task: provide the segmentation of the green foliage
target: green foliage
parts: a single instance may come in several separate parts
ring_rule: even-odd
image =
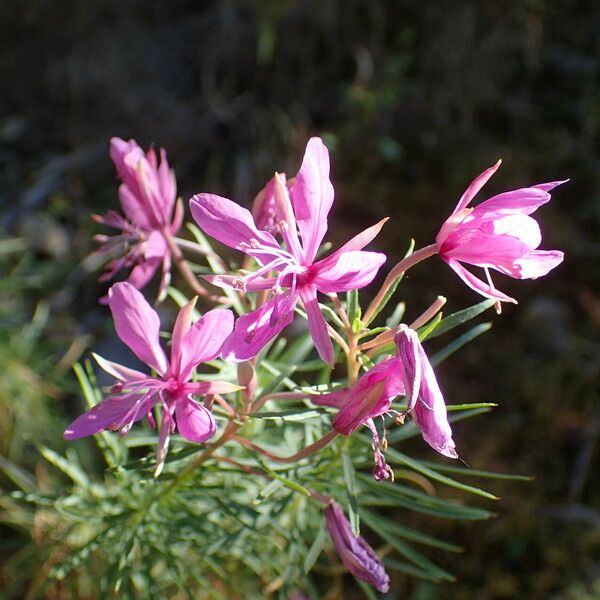
[[[411,527],[411,512],[437,518],[470,521],[490,518],[489,509],[465,503],[464,494],[495,501],[495,495],[453,477],[504,477],[500,475],[413,459],[398,448],[418,431],[409,423],[389,431],[386,458],[393,467],[397,482],[375,482],[371,476],[372,458],[369,438],[362,434],[336,440],[321,451],[289,465],[270,460],[269,453],[291,455],[322,437],[330,429],[331,409],[312,406],[309,395],[328,388],[331,369],[310,358],[313,347],[307,331],[289,343],[283,340],[271,345],[258,363],[258,398],[288,390],[307,392],[293,400],[268,399],[261,411],[240,422],[239,435],[258,443],[263,452],[231,442],[219,447],[194,445],[174,435],[162,475],[153,480],[155,433],[137,427],[125,439],[105,431],[93,437],[106,468],[95,472],[82,469],[81,457],[90,451],[90,441],[78,442],[64,455],[40,444],[39,454],[65,478],[44,489],[34,475],[12,465],[4,468],[19,489],[1,498],[6,526],[31,528],[30,523],[43,520],[43,527],[28,547],[38,549],[25,557],[23,551],[9,560],[6,568],[16,575],[9,589],[26,589],[31,597],[61,589],[67,598],[78,598],[95,589],[102,597],[137,598],[171,597],[178,594],[192,598],[286,598],[300,588],[311,598],[323,598],[328,575],[339,578],[344,572],[328,549],[330,543],[324,523],[322,505],[314,500],[315,493],[333,497],[345,507],[354,532],[378,541],[389,571],[436,582],[453,580],[451,573],[426,556],[427,548],[456,554],[461,548]],[[102,399],[90,363],[73,367],[88,408]],[[455,316],[433,319],[425,330],[434,333],[445,324],[445,331],[467,319]],[[454,419],[474,416],[489,409],[489,405],[455,405]],[[474,338],[471,330],[440,351],[445,354]],[[219,378],[235,378],[230,365],[214,362]],[[350,297],[347,301],[355,319],[361,314],[356,300]],[[378,597],[371,588],[358,583],[367,598]],[[174,290],[170,294],[180,305],[186,300]],[[214,408],[220,424],[227,415]],[[438,488],[452,494],[431,495]],[[390,510],[397,516],[393,520],[385,516]],[[479,313],[468,308],[470,318]],[[36,542],[42,532],[43,545]]]

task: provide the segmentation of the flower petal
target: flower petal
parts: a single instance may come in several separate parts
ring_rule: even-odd
[[[318,353],[322,360],[330,365],[334,365],[334,357],[333,346],[327,330],[327,324],[321,312],[316,295],[316,288],[312,286],[303,286],[300,290],[300,296],[307,314],[310,333]]]
[[[521,279],[526,279],[535,278],[546,275],[550,271],[563,262],[564,257],[564,253],[556,250],[548,251],[542,251],[534,250],[515,260],[509,269],[498,269],[502,272],[514,278]]]
[[[138,263],[132,270],[126,281],[137,289],[141,289],[145,287],[153,277],[161,263],[160,260],[153,259],[151,260],[144,260]]]
[[[148,375],[136,370],[108,360],[92,352],[92,355],[98,364],[104,371],[121,381],[134,381],[148,378]]]
[[[452,214],[456,213],[461,210],[467,207],[475,196],[500,167],[502,161],[498,160],[496,164],[487,169],[474,179],[462,196]]]
[[[126,282],[121,282],[112,286],[109,291],[109,306],[112,313],[116,331],[121,340],[144,362],[162,375],[166,373],[168,366],[168,362],[159,342],[160,321],[157,313],[153,310],[140,292],[132,285]]]
[[[190,441],[196,443],[202,443],[212,437],[216,432],[217,428],[216,423],[212,414],[208,409],[192,400],[188,396],[177,400],[175,412],[176,421],[178,430],[181,435]]]
[[[313,281],[314,285],[323,293],[342,292],[362,288],[372,282],[381,266],[386,260],[386,254],[366,251],[350,251],[339,255],[334,263],[330,261],[323,261],[315,264],[315,271],[319,265],[324,264],[326,268],[318,271]]]
[[[329,177],[330,166],[328,150],[319,137],[313,137],[308,142],[301,167],[295,179],[291,194],[291,198],[302,241],[304,253],[304,264],[308,265],[312,263],[327,229],[327,218],[334,199],[334,190]]]
[[[517,304],[517,301],[498,290],[492,287],[475,276],[466,269],[455,259],[449,259],[446,262],[469,287],[485,297],[494,299],[505,302],[509,302]]]
[[[201,317],[189,330],[181,342],[181,366],[179,372],[181,380],[187,381],[198,364],[212,360],[219,355],[226,339],[231,335],[234,325],[234,317],[232,311],[225,309],[213,309]]]
[[[184,338],[191,328],[194,309],[197,301],[197,297],[195,297],[180,309],[174,325],[171,340],[171,359],[170,363],[172,376],[176,376],[180,371],[182,348]]]
[[[414,386],[419,385],[418,399],[408,399],[409,407],[417,424],[421,430],[423,439],[434,449],[444,455],[453,458],[457,458],[451,429],[447,417],[447,412],[445,402],[434,372],[416,331],[404,326],[399,332],[395,339],[398,349],[398,355],[404,370],[405,386],[407,390],[414,390]]]
[[[193,217],[204,232],[227,246],[240,250],[245,251],[258,245],[269,247],[279,250],[279,246],[272,234],[257,229],[251,214],[248,210],[228,199],[212,194],[196,194],[190,201],[190,209]]]
[[[247,360],[257,355],[267,343],[293,321],[294,308],[298,297],[291,294],[290,290],[266,302],[259,308],[238,318],[235,323],[234,331],[222,348],[222,355],[224,359]]]
[[[135,404],[139,404],[138,408],[129,416],[128,422],[132,423],[142,418],[148,411],[149,407],[156,403],[156,393],[150,402],[138,394],[133,394],[128,397],[110,397],[104,400],[85,413],[80,416],[68,426],[63,435],[65,439],[71,440],[92,435],[106,429],[113,429],[119,427],[129,412],[133,409]]]
[[[540,206],[551,200],[551,196],[549,192],[558,186],[568,181],[568,180],[546,183],[510,191],[495,195],[476,206],[473,211],[472,217],[490,218],[486,215],[494,213],[498,216],[516,213],[519,213],[528,215],[532,213]]]
[[[326,524],[334,546],[340,558],[350,573],[359,579],[372,585],[379,591],[384,593],[389,590],[389,577],[382,562],[374,551],[361,536],[354,536],[349,521],[345,516],[341,507],[338,503],[332,501],[325,510]]]

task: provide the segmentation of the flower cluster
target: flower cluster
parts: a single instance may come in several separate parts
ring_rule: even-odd
[[[106,398],[69,425],[64,438],[75,439],[110,429],[127,435],[134,422],[146,417],[152,428],[160,414],[155,476],[163,470],[171,434],[176,431],[188,441],[199,444],[209,441],[219,430],[211,408],[216,401],[230,420],[218,442],[208,449],[208,455],[227,442],[238,443],[275,461],[294,462],[321,450],[338,436],[352,436],[362,425],[371,430],[376,480],[393,479],[394,471],[385,461],[385,449],[375,420],[391,415],[398,426],[410,417],[429,446],[446,457],[458,458],[445,401],[417,328],[432,319],[441,306],[436,305],[414,324],[370,329],[371,323],[391,296],[400,275],[424,259],[438,254],[472,290],[497,302],[517,302],[492,284],[489,268],[517,279],[535,278],[546,274],[563,260],[563,252],[538,250],[541,240],[540,228],[530,214],[550,199],[550,192],[564,181],[540,184],[499,194],[472,208],[469,204],[498,168],[500,162],[483,172],[469,186],[431,244],[407,256],[393,267],[364,314],[339,301],[338,293],[360,290],[373,282],[387,258],[383,253],[367,249],[388,219],[384,219],[362,231],[330,254],[320,256],[334,199],[328,150],[320,138],[309,139],[300,169],[292,179],[276,172],[256,197],[252,212],[231,200],[208,193],[194,194],[189,203],[192,217],[206,236],[244,254],[242,270],[205,275],[201,286],[180,251],[195,245],[175,238],[182,225],[183,211],[164,149],[159,164],[153,148],[145,154],[134,141],[111,140],[111,154],[121,181],[119,196],[124,217],[112,210],[97,221],[122,231],[117,237],[98,236],[103,252],[122,252],[110,261],[103,279],[112,279],[122,268],[132,268],[127,282],[113,284],[106,297],[118,336],[151,371],[151,375],[96,356],[99,366],[116,379]],[[326,393],[304,392],[300,388],[279,394],[279,399],[307,400],[332,417],[328,434],[291,457],[276,457],[242,435],[244,422],[276,395],[261,395],[255,376],[263,351],[298,315],[305,316],[314,347],[329,375],[338,361],[345,362],[346,376],[338,387]],[[354,535],[340,505],[331,497],[315,491],[310,496],[324,505],[327,530],[343,563],[352,574],[383,592],[389,590],[389,578],[379,557],[362,537]],[[236,307],[238,318],[228,307],[213,308],[194,321],[196,298],[181,307],[172,330],[169,359],[159,341],[160,320],[140,291],[162,264],[159,299],[164,299],[169,284],[172,257],[188,283],[206,299]],[[201,364],[218,360],[239,362],[237,382],[205,377],[196,371]],[[462,264],[484,268],[487,283],[472,274]],[[226,296],[211,296],[204,293],[206,283],[225,290]],[[223,397],[238,392],[236,409]],[[195,247],[199,254],[206,254],[206,248]],[[240,300],[235,306],[231,294]]]

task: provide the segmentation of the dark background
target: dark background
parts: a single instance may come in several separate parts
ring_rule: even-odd
[[[544,233],[543,248],[565,250],[565,262],[543,280],[520,282],[497,276],[498,287],[519,299],[519,306],[507,306],[491,331],[442,366],[439,376],[450,402],[498,402],[495,412],[457,425],[455,437],[462,456],[472,467],[533,475],[534,482],[493,482],[489,487],[502,498],[495,521],[472,524],[420,523],[431,532],[441,531],[466,546],[464,555],[441,557],[443,566],[457,575],[457,584],[439,587],[410,580],[396,580],[394,587],[406,598],[600,598],[600,522],[598,470],[600,339],[599,238],[600,10],[596,2],[527,0],[511,2],[256,1],[3,1],[0,5],[0,226],[16,246],[1,245],[2,284],[0,291],[4,376],[1,397],[0,454],[44,476],[44,468],[26,440],[34,436],[56,446],[63,426],[78,409],[78,400],[69,391],[68,363],[100,344],[107,327],[105,309],[98,306],[97,261],[85,258],[92,249],[90,213],[117,206],[117,183],[107,149],[112,135],[166,147],[184,200],[197,191],[213,191],[248,204],[275,169],[295,174],[308,136],[321,135],[331,150],[336,199],[329,236],[335,244],[385,216],[391,216],[377,244],[390,255],[388,267],[403,254],[412,236],[419,245],[429,244],[471,179],[502,156],[504,165],[486,189],[487,194],[555,179],[571,178],[536,215]],[[439,292],[447,296],[450,312],[479,300],[437,259],[411,273],[401,292],[408,303],[408,317],[417,315]],[[32,343],[22,350],[23,334],[39,304],[49,310]]]

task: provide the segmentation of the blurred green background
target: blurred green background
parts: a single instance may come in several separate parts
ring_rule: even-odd
[[[582,1],[386,2],[375,0],[236,1],[4,0],[0,5],[0,411],[0,485],[11,490],[10,469],[32,470],[41,484],[51,486],[49,469],[33,446],[40,441],[60,450],[62,428],[82,408],[69,365],[111,341],[111,325],[97,299],[107,289],[96,283],[100,263],[90,255],[95,227],[88,215],[117,206],[117,182],[108,154],[108,139],[114,135],[166,147],[184,200],[200,190],[220,193],[247,205],[275,169],[295,174],[308,136],[321,134],[331,150],[336,198],[330,235],[334,244],[385,216],[392,216],[377,244],[389,254],[388,267],[403,254],[412,236],[420,246],[429,243],[471,179],[502,156],[505,164],[487,188],[488,194],[544,181],[572,178],[537,215],[544,233],[543,248],[565,250],[565,263],[544,280],[520,282],[498,276],[497,286],[520,299],[519,306],[507,306],[490,332],[443,365],[438,376],[451,402],[498,402],[495,412],[457,425],[455,436],[462,457],[471,467],[532,475],[533,482],[494,482],[487,487],[502,497],[496,520],[471,525],[414,520],[429,532],[441,531],[466,547],[463,555],[439,558],[457,577],[456,584],[439,586],[406,579],[395,580],[393,597],[423,600],[438,598],[600,598],[600,497],[598,469],[600,342],[599,228],[600,222],[600,5]],[[440,292],[448,297],[449,313],[479,300],[437,259],[413,272],[401,288],[413,317]],[[44,523],[32,522],[29,529],[10,524],[10,510],[1,507],[0,564],[43,546]],[[0,586],[14,578],[14,561],[0,571]],[[428,452],[416,444],[411,452]]]

